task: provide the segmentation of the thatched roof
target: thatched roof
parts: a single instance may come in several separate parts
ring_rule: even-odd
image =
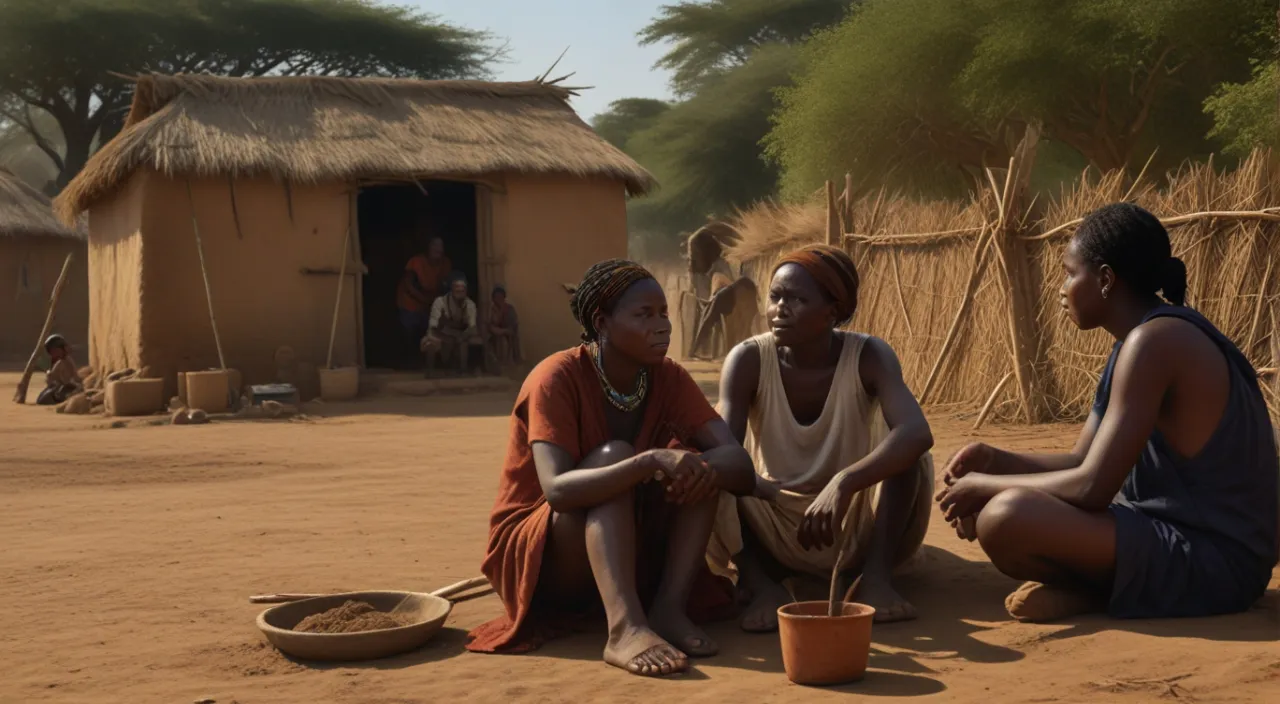
[[[299,184],[362,179],[422,179],[443,175],[472,176],[504,172],[547,173],[608,177],[621,181],[634,196],[656,186],[652,176],[622,152],[595,134],[567,103],[574,90],[545,82],[424,81],[392,79],[313,77],[232,78],[190,75],[138,77],[133,104],[123,132],[99,151],[57,199],[57,211],[66,220],[125,181],[138,168],[149,167],[170,176],[265,175]]]
[[[43,194],[30,186],[6,169],[0,167],[0,236],[41,236],[83,239],[83,235],[75,230],[63,226],[54,216],[49,199]]]

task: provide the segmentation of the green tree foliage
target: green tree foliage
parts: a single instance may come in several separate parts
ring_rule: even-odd
[[[633,135],[653,125],[657,119],[671,107],[669,103],[661,100],[645,98],[625,98],[611,103],[607,111],[596,116],[592,121],[592,125],[597,134],[618,148],[626,151],[628,142]]]
[[[662,7],[660,15],[640,33],[642,45],[671,43],[675,46],[657,63],[658,67],[673,71],[673,86],[678,94],[689,95],[695,92],[706,79],[747,63],[758,48],[770,44],[799,42],[815,31],[839,21],[854,0],[705,0],[680,2]]]
[[[1206,153],[1211,125],[1200,107],[1221,82],[1247,80],[1251,59],[1261,51],[1275,8],[1266,0],[867,0],[837,27],[820,35],[807,49],[806,64],[795,88],[784,92],[781,109],[768,142],[769,153],[783,165],[787,193],[807,193],[825,180],[853,167],[869,182],[888,182],[929,192],[968,186],[979,166],[1002,166],[1027,124],[1040,124],[1047,139],[1069,146],[1093,165],[1106,170],[1144,161],[1158,144],[1163,164]]]
[[[0,5],[0,117],[24,129],[59,169],[58,185],[64,185],[85,164],[95,138],[108,139],[119,130],[131,99],[131,83],[115,74],[164,73],[207,73],[235,76],[292,75],[387,76],[429,78],[457,78],[483,75],[487,59],[492,58],[487,35],[450,26],[410,9],[376,4],[367,0],[33,0],[5,0]],[[54,118],[62,134],[59,141],[38,130],[36,115],[42,110]]]
[[[776,166],[763,160],[759,141],[769,132],[775,92],[798,66],[798,48],[782,44],[760,47],[743,66],[706,80],[697,93],[663,113],[651,127],[636,134],[628,141],[628,151],[655,174],[661,185],[659,192],[634,203],[629,214],[635,228],[650,232],[660,232],[673,241],[677,234],[699,226],[710,216],[723,216],[775,192],[778,175]]]
[[[1280,66],[1273,61],[1258,65],[1252,80],[1245,83],[1225,84],[1206,102],[1206,110],[1214,117],[1215,125],[1211,133],[1223,146],[1225,152],[1233,156],[1244,157],[1257,147],[1280,147]]]

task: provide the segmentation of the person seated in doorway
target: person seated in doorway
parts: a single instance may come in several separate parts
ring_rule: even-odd
[[[477,307],[468,295],[468,285],[466,277],[456,271],[450,278],[451,285],[450,292],[437,298],[431,306],[427,332],[420,342],[420,349],[426,356],[427,373],[431,374],[435,370],[437,361],[443,364],[456,363],[460,373],[467,373],[472,358],[470,347],[482,345],[477,322]]]
[[[485,335],[486,354],[490,364],[496,372],[521,362],[518,315],[515,308],[508,302],[506,289],[499,285],[494,288],[491,295],[491,301]]]
[[[1156,217],[1136,205],[1121,203],[1104,207],[1086,216],[1064,252],[1061,303],[1071,321],[1082,330],[1104,329],[1116,340],[1097,389],[1092,410],[1073,451],[1056,454],[1015,453],[979,443],[965,447],[950,460],[938,498],[944,514],[964,539],[977,539],[995,566],[1007,576],[1029,581],[1006,599],[1006,608],[1021,621],[1050,621],[1099,610],[1121,618],[1206,616],[1247,610],[1263,595],[1280,556],[1277,449],[1272,425],[1255,369],[1239,349],[1208,320],[1185,305],[1186,267],[1172,253],[1168,232]]]
[[[505,605],[505,614],[471,632],[468,649],[480,652],[528,652],[550,637],[571,631],[577,617],[601,604],[609,627],[603,660],[636,675],[659,676],[686,670],[689,657],[714,655],[719,647],[690,620],[732,615],[734,608],[732,584],[709,573],[704,556],[720,492],[750,493],[756,485],[750,459],[685,369],[666,357],[672,330],[663,289],[648,271],[631,261],[608,260],[589,268],[571,300],[572,314],[582,327],[584,344],[544,359],[524,382],[513,411],[507,454],[490,523],[489,546],[482,568]]]
[[[453,270],[452,263],[445,253],[443,239],[433,236],[429,241],[427,251],[411,257],[405,265],[405,270],[397,289],[397,303],[401,324],[407,336],[416,344],[428,330],[430,307],[437,297],[447,292],[448,276]]]
[[[46,375],[46,386],[37,397],[37,405],[57,405],[83,390],[83,382],[80,377],[70,352],[70,347],[62,335],[53,334],[45,342],[44,347],[50,359],[50,367]]]
[[[923,412],[904,381],[897,356],[886,342],[868,335],[840,330],[851,321],[858,303],[859,278],[852,260],[842,249],[817,244],[784,256],[775,268],[769,288],[767,314],[772,331],[738,344],[726,359],[721,378],[721,412],[736,438],[751,452],[758,477],[755,495],[722,500],[708,557],[719,573],[729,573],[729,562],[738,570],[740,586],[752,600],[740,623],[746,631],[761,632],[777,628],[777,608],[793,600],[777,579],[799,573],[829,579],[839,554],[845,556],[841,569],[858,573],[854,599],[876,608],[876,622],[910,620],[917,615],[912,605],[895,591],[890,575],[920,549],[928,524],[933,493],[932,433]]]

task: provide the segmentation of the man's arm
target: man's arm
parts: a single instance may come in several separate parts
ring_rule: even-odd
[[[1072,451],[1064,453],[1017,453],[995,448],[991,464],[987,471],[991,474],[1007,475],[1020,474],[1034,474],[1064,470],[1080,466],[1084,461],[1090,450],[1098,431],[1101,420],[1096,411],[1091,412]]]
[[[466,312],[468,327],[469,330],[473,330],[477,328],[477,320],[478,314],[476,305],[469,297],[466,301]]]
[[[864,388],[878,400],[890,433],[882,442],[864,457],[836,476],[835,480],[847,482],[846,489],[855,494],[912,468],[925,453],[931,449],[934,441],[928,422],[916,399],[904,381],[898,359],[890,346],[879,338],[870,338],[865,344],[859,363],[859,371]]]
[[[443,297],[438,297],[432,303],[430,309],[428,331],[434,331],[438,329],[440,320],[443,315],[445,306],[445,302]]]

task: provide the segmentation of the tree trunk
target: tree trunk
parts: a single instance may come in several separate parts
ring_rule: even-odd
[[[63,168],[57,179],[57,185],[59,192],[82,170],[90,156],[94,135],[84,124],[71,125],[61,124],[65,143],[65,152],[63,158]]]

